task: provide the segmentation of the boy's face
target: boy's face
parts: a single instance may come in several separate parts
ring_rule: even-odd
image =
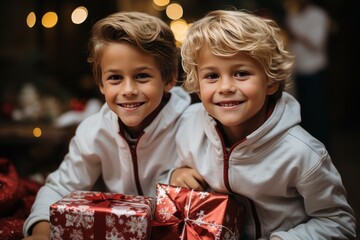
[[[254,59],[242,52],[230,57],[221,57],[213,55],[207,47],[202,47],[197,58],[199,86],[200,88],[199,96],[204,106],[211,116],[218,120],[224,127],[225,131],[241,132],[245,134],[249,134],[260,126],[265,120],[266,108],[265,103],[268,95],[273,94],[278,88],[277,83],[269,87],[267,83],[267,77],[261,65]]]
[[[102,86],[100,86],[100,90],[104,95],[107,103],[112,111],[116,113],[124,124],[135,131],[140,131],[148,125],[148,120],[144,121],[146,117],[150,115],[159,105],[162,99],[164,91],[169,91],[172,85],[165,85],[161,75],[160,70],[153,57],[140,51],[135,47],[126,43],[116,43],[109,45],[104,49],[100,65],[102,70]]]

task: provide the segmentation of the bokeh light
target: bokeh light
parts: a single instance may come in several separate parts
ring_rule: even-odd
[[[40,137],[42,135],[42,131],[41,128],[37,127],[36,126],[33,130],[33,135],[36,137]]]
[[[42,25],[46,28],[51,28],[55,26],[57,24],[58,18],[57,14],[54,12],[48,12],[44,14],[42,18]]]
[[[34,12],[30,12],[27,17],[26,22],[28,27],[30,28],[34,27],[34,26],[36,22],[36,16]]]
[[[87,18],[88,16],[88,12],[87,8],[83,6],[79,6],[72,12],[71,19],[74,24],[80,24],[84,22]]]
[[[169,4],[170,2],[170,0],[153,0],[153,3],[158,6],[161,7],[163,7]]]
[[[174,34],[177,41],[182,43],[184,40],[186,36],[188,28],[188,26],[187,22],[183,19],[177,19],[179,20],[175,20],[170,23],[170,27]]]
[[[181,5],[177,3],[170,3],[166,8],[166,14],[170,19],[175,20],[180,19],[183,15],[183,9]]]

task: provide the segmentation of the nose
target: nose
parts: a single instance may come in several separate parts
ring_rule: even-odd
[[[232,77],[224,76],[220,78],[219,85],[219,92],[223,94],[230,94],[235,92],[236,90],[236,88],[234,84],[234,79]]]
[[[121,94],[125,96],[130,96],[137,95],[139,93],[136,81],[130,78],[124,78],[121,85]]]

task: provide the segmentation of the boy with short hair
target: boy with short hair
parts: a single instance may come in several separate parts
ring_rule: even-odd
[[[89,44],[90,51],[89,60],[93,67],[93,73],[100,90],[105,97],[106,103],[99,112],[87,118],[77,127],[76,134],[70,143],[68,153],[58,169],[49,175],[44,186],[39,191],[31,213],[24,225],[24,234],[27,239],[49,239],[50,234],[49,221],[49,206],[75,190],[91,190],[98,178],[102,175],[107,191],[133,195],[143,195],[155,197],[156,182],[167,182],[168,173],[177,158],[174,139],[177,130],[179,117],[190,103],[190,96],[180,87],[173,87],[176,82],[178,68],[178,52],[173,34],[168,25],[156,17],[141,12],[119,12],[100,20],[93,26],[91,38]]]

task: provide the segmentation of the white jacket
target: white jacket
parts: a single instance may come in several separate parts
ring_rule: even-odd
[[[105,103],[99,112],[85,119],[78,127],[69,145],[69,151],[58,169],[49,175],[44,186],[39,191],[31,212],[24,225],[24,235],[27,236],[29,228],[36,222],[42,220],[49,221],[49,208],[51,204],[57,201],[74,190],[90,190],[101,175],[108,190],[106,191],[134,195],[138,195],[137,180],[140,185],[144,195],[155,197],[156,182],[168,182],[168,172],[172,168],[177,157],[174,138],[178,127],[178,120],[181,114],[190,105],[190,96],[180,87],[174,87],[171,91],[171,96],[169,101],[148,127],[144,130],[144,134],[138,139],[135,149],[131,150],[128,143],[119,133],[118,117]]]
[[[340,176],[323,144],[317,140],[299,126],[300,120],[300,108],[298,102],[290,95],[284,92],[282,98],[278,101],[272,114],[262,126],[252,133],[243,141],[233,146],[226,152],[223,139],[216,126],[216,121],[206,112],[201,103],[190,106],[182,116],[182,122],[179,128],[176,139],[179,152],[179,160],[175,166],[179,167],[186,166],[197,169],[214,191],[224,193],[234,193],[245,206],[245,227],[246,239],[268,239],[272,236],[277,236],[285,240],[355,239],[355,223],[354,212],[347,202],[345,190]]]

